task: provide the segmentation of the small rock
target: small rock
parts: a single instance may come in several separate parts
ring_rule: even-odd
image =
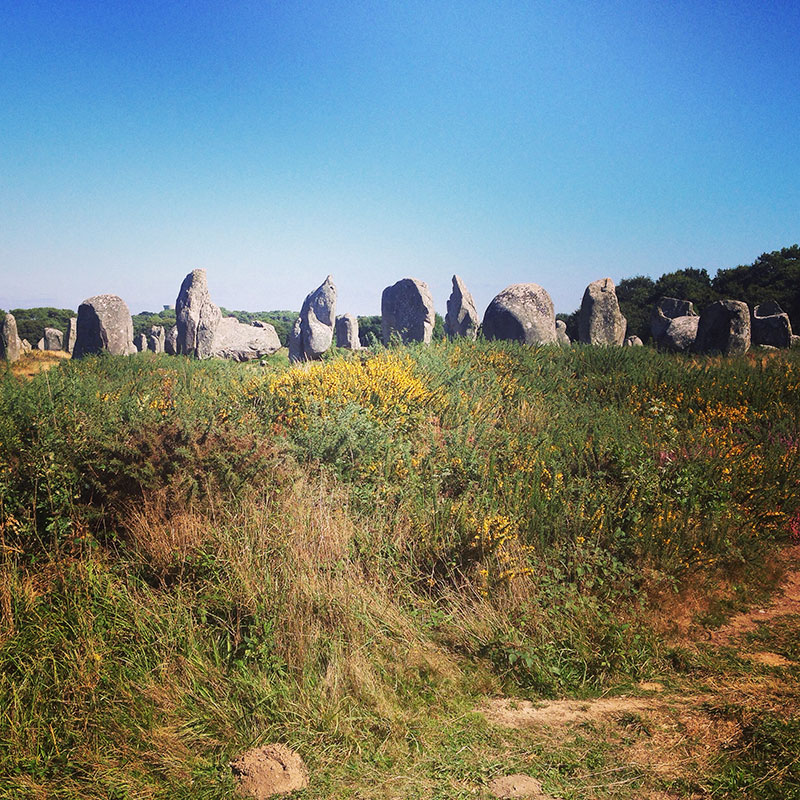
[[[640,337],[634,335],[626,337],[624,342],[624,346],[631,347],[640,347],[644,345]]]
[[[134,342],[136,348],[138,352],[145,352],[148,348],[148,343],[147,334],[141,333],[135,337]]]
[[[565,322],[557,319],[555,323],[557,343],[562,346],[571,346],[571,341],[567,333],[567,326]]]
[[[277,794],[285,794],[306,788],[309,782],[307,768],[298,754],[284,744],[272,744],[247,751],[229,764],[236,779],[238,792],[242,796],[259,800],[264,800]]]

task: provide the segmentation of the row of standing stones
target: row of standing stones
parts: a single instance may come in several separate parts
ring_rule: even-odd
[[[273,354],[282,346],[273,325],[257,321],[252,326],[224,316],[211,299],[205,270],[195,269],[185,277],[176,300],[176,324],[168,331],[158,325],[134,339],[131,315],[125,301],[114,295],[99,295],[83,301],[65,333],[48,327],[37,349],[69,351],[74,358],[101,352],[122,356],[145,350],[205,358],[213,357],[245,361]],[[710,304],[699,316],[689,301],[665,297],[658,302],[651,315],[651,330],[656,346],[665,350],[704,353],[743,354],[752,344],[783,349],[799,342],[800,337],[793,336],[789,318],[775,301],[756,306],[752,312],[744,302],[724,300]],[[547,291],[535,283],[515,284],[504,289],[489,304],[481,325],[473,298],[459,276],[454,275],[445,320],[446,335],[475,339],[480,327],[485,338],[535,344],[571,345],[564,322],[555,318],[553,303]],[[360,348],[357,318],[351,314],[336,316],[336,288],[330,275],[321,286],[307,296],[289,337],[289,357],[292,364],[319,359],[333,344],[352,351]],[[383,291],[381,305],[383,343],[431,342],[435,319],[433,299],[426,283],[406,277]],[[641,346],[639,336],[626,336],[627,323],[621,312],[612,279],[606,278],[590,283],[584,293],[578,319],[578,340],[583,344]],[[0,330],[0,356],[14,362],[31,344],[19,339],[13,315],[7,314]]]

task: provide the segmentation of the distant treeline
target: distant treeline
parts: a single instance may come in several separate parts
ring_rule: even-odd
[[[790,318],[793,330],[800,331],[800,245],[796,245],[760,255],[752,264],[719,270],[712,279],[706,269],[686,268],[664,274],[656,280],[643,276],[622,279],[615,288],[622,312],[628,321],[627,335],[638,335],[644,342],[650,339],[650,314],[655,303],[663,296],[675,297],[693,302],[698,312],[714,301],[726,298],[745,301],[750,307],[768,300],[777,301]],[[65,331],[70,317],[75,317],[77,312],[67,309],[42,307],[10,310],[16,319],[20,338],[26,339],[34,346],[43,335],[46,326]],[[274,325],[282,345],[287,346],[290,331],[300,313],[293,311],[264,311],[258,312],[232,311],[222,308],[222,315],[236,317],[240,322],[249,323],[259,320]],[[168,329],[175,324],[175,308],[166,308],[159,312],[143,312],[133,315],[134,335],[148,331],[151,326],[160,325]],[[367,347],[381,341],[381,315],[358,316],[361,345]],[[578,310],[570,314],[557,314],[566,322],[568,335],[576,341]],[[437,312],[433,336],[434,341],[444,338],[443,318]],[[5,314],[0,310],[0,322]]]
[[[69,319],[77,316],[77,312],[69,309],[61,309],[49,307],[37,307],[25,309],[18,308],[9,310],[16,320],[18,335],[20,339],[25,339],[34,347],[43,336],[45,328],[50,327],[58,329],[65,333]],[[6,312],[0,311],[0,322],[4,317]]]
[[[751,307],[769,300],[777,301],[790,318],[793,330],[800,331],[800,246],[796,244],[778,251],[762,254],[752,264],[719,270],[712,279],[706,269],[688,268],[666,273],[656,280],[643,276],[622,279],[615,289],[622,311],[628,322],[627,335],[638,335],[644,342],[650,339],[650,316],[653,306],[661,297],[668,296],[693,302],[698,313],[707,305],[721,299],[743,300]],[[558,314],[567,324],[567,332],[574,341],[577,337],[577,310],[571,314]]]

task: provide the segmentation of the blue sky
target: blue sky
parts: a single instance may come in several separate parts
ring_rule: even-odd
[[[331,273],[339,291],[338,312],[379,313],[381,290],[404,276],[427,281],[443,314],[453,272],[462,275],[482,312],[494,294],[514,282],[537,282],[549,290],[559,311],[573,311],[590,280],[659,274],[682,267],[730,268],[800,239],[800,4],[735,2],[392,2],[112,2],[0,1],[0,308],[41,305],[76,308],[84,297],[107,292],[122,295],[134,313],[173,302],[185,273],[204,266],[215,302],[236,310],[299,309],[304,297]]]

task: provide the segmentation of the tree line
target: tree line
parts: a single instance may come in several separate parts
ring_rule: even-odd
[[[616,292],[622,311],[628,322],[627,335],[638,335],[644,342],[650,339],[650,316],[653,306],[661,297],[668,296],[693,302],[698,313],[711,303],[720,299],[744,300],[751,307],[769,300],[777,301],[790,318],[793,330],[800,331],[800,245],[795,244],[780,250],[762,254],[752,264],[719,270],[712,279],[707,270],[690,267],[663,274],[657,280],[641,275],[623,279],[617,284]],[[39,306],[29,309],[12,309],[11,313],[15,316],[20,338],[26,339],[34,346],[43,335],[45,327],[53,327],[65,331],[70,317],[76,316],[76,311]],[[292,311],[273,311],[251,312],[222,310],[223,316],[233,316],[245,324],[260,320],[273,325],[282,344],[286,347],[291,329],[299,313]],[[158,312],[145,311],[133,316],[134,334],[147,332],[152,325],[161,325],[168,329],[175,324],[175,308],[166,308]],[[358,317],[361,344],[366,347],[381,341],[381,315]],[[570,314],[558,314],[567,324],[567,334],[576,341],[578,310]],[[437,313],[433,340],[444,338],[443,318]],[[4,315],[0,310],[0,322]]]
[[[664,274],[656,280],[641,275],[621,280],[615,289],[621,310],[628,322],[627,335],[638,335],[644,342],[650,339],[650,316],[654,305],[662,297],[672,297],[693,302],[698,313],[711,303],[723,299],[743,300],[751,307],[769,300],[777,301],[790,318],[793,330],[800,331],[800,245],[795,245],[761,255],[751,264],[718,270],[713,279],[706,269],[686,268]],[[559,315],[567,324],[567,331],[571,338],[576,339],[578,310],[570,314]]]

